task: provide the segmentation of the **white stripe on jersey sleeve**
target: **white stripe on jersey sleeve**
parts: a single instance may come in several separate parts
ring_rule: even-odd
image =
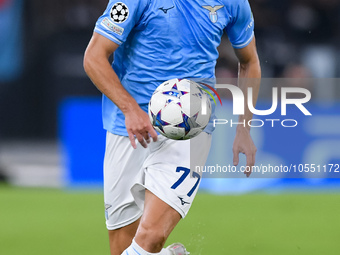
[[[121,45],[122,43],[123,42],[119,40],[113,36],[101,29],[97,27],[93,30],[96,32],[104,36],[105,37],[106,37],[112,41],[113,41],[118,44]]]
[[[237,45],[232,44],[233,47],[239,49],[240,49],[248,45],[252,40],[254,36],[254,31],[251,36],[245,43]]]

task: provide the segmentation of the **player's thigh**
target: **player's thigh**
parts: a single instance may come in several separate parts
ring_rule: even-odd
[[[131,145],[128,137],[114,135],[107,131],[106,148],[104,162],[104,194],[105,208],[106,224],[108,229],[111,230],[119,229],[128,225],[138,220],[142,216],[142,211],[136,204],[130,190],[133,185],[141,178],[142,170],[142,165],[149,152],[138,144],[137,149],[133,149]]]
[[[203,132],[199,136],[187,141],[177,141],[166,139],[160,140],[159,148],[151,148],[151,153],[143,165],[145,173],[143,183],[137,184],[133,187],[133,193],[138,204],[143,207],[144,193],[144,189],[147,189],[179,213],[181,217],[185,217],[191,206],[198,189],[201,177],[195,170],[195,165],[204,165],[210,150],[211,139],[211,135]]]

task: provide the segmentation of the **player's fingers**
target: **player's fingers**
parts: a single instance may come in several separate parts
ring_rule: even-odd
[[[255,164],[255,156],[253,152],[250,152],[246,153],[246,158],[247,162],[246,171],[245,169],[244,174],[248,177],[250,176],[252,172],[252,168]]]
[[[147,144],[151,143],[150,142],[150,137],[148,132],[145,132],[143,135],[143,137]]]
[[[149,134],[146,140],[145,138],[145,140],[148,145],[151,141]]]
[[[246,166],[245,171],[244,169],[244,173],[248,178],[250,176],[251,172],[251,167],[250,166]]]
[[[253,165],[254,167],[256,160],[255,162],[256,155],[256,151],[252,153],[252,159]]]
[[[247,166],[251,167],[252,166],[255,164],[254,159],[253,153],[251,152],[247,152],[246,155]]]
[[[239,151],[238,151],[234,149],[233,152],[233,162],[234,166],[237,166],[239,163]]]
[[[145,148],[147,148],[147,144],[143,136],[139,133],[137,133],[136,136],[137,139],[140,144]]]
[[[154,143],[155,142],[156,142],[158,137],[157,133],[151,124],[149,130],[148,128],[148,133],[149,133]]]
[[[137,148],[134,135],[130,132],[128,130],[128,134],[130,141],[130,142],[133,148],[136,149]]]

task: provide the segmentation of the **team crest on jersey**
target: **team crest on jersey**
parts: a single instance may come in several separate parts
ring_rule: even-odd
[[[224,7],[224,5],[217,5],[213,7],[211,6],[201,6],[205,9],[209,11],[210,11],[209,16],[210,19],[212,23],[216,23],[218,19],[217,12],[220,9]]]
[[[122,23],[127,20],[127,19],[129,15],[129,10],[127,6],[125,4],[121,2],[118,2],[114,4],[111,10],[110,15],[111,19],[116,23]]]
[[[109,204],[105,204],[105,216],[107,221],[109,219],[109,215],[108,210],[113,206]]]

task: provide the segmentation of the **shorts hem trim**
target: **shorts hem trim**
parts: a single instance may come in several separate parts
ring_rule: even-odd
[[[128,220],[123,222],[124,223],[113,224],[115,225],[110,225],[106,224],[107,229],[110,230],[115,230],[126,226],[131,224],[136,221],[142,216],[143,212],[138,213],[136,216],[135,216]]]

